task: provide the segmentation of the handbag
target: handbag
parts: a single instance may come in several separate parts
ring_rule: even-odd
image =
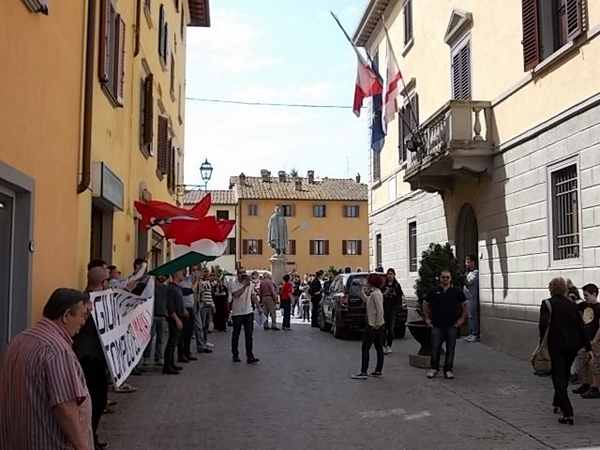
[[[544,303],[549,311],[548,325],[541,342],[537,346],[530,358],[530,361],[534,370],[534,374],[540,376],[547,376],[551,374],[552,366],[550,356],[548,349],[548,337],[552,312],[551,304],[548,300],[544,300]]]

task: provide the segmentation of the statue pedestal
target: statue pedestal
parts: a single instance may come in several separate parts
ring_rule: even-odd
[[[283,276],[287,273],[286,266],[286,255],[279,255],[275,254],[270,258],[271,264],[271,270],[273,282],[278,286],[283,280]]]

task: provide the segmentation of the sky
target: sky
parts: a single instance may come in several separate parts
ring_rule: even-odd
[[[366,5],[366,0],[211,0],[211,28],[188,28],[187,41],[185,184],[201,184],[199,165],[206,159],[215,167],[208,189],[228,189],[229,177],[243,172],[249,176],[259,176],[261,169],[269,169],[274,177],[279,170],[289,171],[295,169],[303,176],[312,169],[317,177],[353,177],[359,172],[366,181],[368,172],[369,135],[366,110],[357,119],[350,109],[312,109],[248,106],[199,102],[190,98],[203,98],[283,103],[352,105],[356,71],[356,56],[328,12],[333,9],[351,36]]]

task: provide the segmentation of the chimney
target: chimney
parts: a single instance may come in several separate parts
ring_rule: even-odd
[[[246,177],[244,173],[242,173],[244,172],[240,173],[239,177],[239,181],[240,185],[245,185]]]
[[[360,183],[361,181],[361,177],[360,173],[357,173],[356,178],[355,178],[357,183]]]
[[[261,178],[263,183],[268,183],[271,181],[270,178],[271,174],[270,171],[269,171],[265,169],[261,169],[260,174],[261,172]]]
[[[295,178],[294,182],[295,184],[295,190],[298,191],[302,191],[302,179],[300,178]]]
[[[314,184],[314,170],[309,170],[307,173],[308,183],[310,184]]]
[[[282,183],[287,181],[287,175],[285,171],[281,170],[278,173],[279,182],[283,182]]]

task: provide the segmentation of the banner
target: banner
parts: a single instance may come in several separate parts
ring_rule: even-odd
[[[142,295],[138,296],[126,291],[118,289],[111,289],[90,293],[90,299],[92,303],[92,315],[103,347],[106,360],[114,384],[118,387],[125,381],[142,357],[144,350],[150,341],[153,316],[154,290],[154,278],[150,277]]]

